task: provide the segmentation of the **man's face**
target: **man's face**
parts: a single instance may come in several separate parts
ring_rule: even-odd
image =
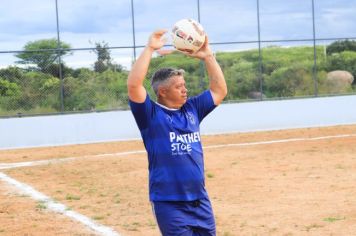
[[[186,89],[184,77],[180,75],[170,77],[167,86],[163,89],[165,89],[165,99],[170,101],[173,105],[174,103],[175,108],[179,108],[183,105],[184,105],[187,100],[188,95],[187,93],[187,89]]]

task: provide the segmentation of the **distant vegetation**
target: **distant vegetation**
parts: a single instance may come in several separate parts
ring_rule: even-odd
[[[250,50],[238,52],[225,52],[217,53],[216,57],[223,69],[228,84],[229,92],[226,100],[258,99],[261,97],[266,98],[293,97],[298,96],[314,96],[313,68],[314,62],[313,48],[308,46],[299,47],[267,47],[262,49],[262,73],[260,73],[259,57],[258,50]],[[70,45],[62,42],[61,46],[66,50],[56,51],[57,44],[54,39],[31,42],[25,45],[24,52],[16,55],[19,59],[18,64],[28,65],[24,68],[19,66],[12,66],[0,70],[0,115],[7,115],[43,113],[53,113],[61,111],[61,82],[59,74],[58,53],[70,55]],[[127,100],[126,81],[128,73],[122,66],[112,62],[109,47],[105,42],[95,44],[94,52],[98,57],[91,69],[87,68],[72,69],[63,64],[61,65],[63,81],[64,111],[83,111],[117,109],[127,109]],[[356,78],[356,41],[337,41],[325,48],[321,46],[317,46],[317,76],[318,94],[345,93],[356,92],[355,83],[336,87],[328,79],[328,72],[336,70],[342,70],[350,72]],[[208,87],[208,81],[203,62],[190,58],[178,53],[167,56],[153,58],[148,77],[158,68],[170,66],[169,67],[183,68],[186,72],[187,85],[190,95],[195,95]],[[260,93],[260,80],[262,80],[263,94]],[[149,88],[147,78],[146,85],[152,95],[152,92]]]

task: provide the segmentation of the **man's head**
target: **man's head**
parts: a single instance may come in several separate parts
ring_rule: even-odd
[[[171,108],[179,108],[186,102],[187,98],[187,90],[185,86],[184,74],[184,70],[180,69],[168,68],[162,68],[155,72],[151,79],[151,85],[156,95],[159,102],[164,105]]]

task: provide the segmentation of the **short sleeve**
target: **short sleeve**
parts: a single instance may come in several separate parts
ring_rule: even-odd
[[[200,122],[204,119],[206,115],[208,115],[211,111],[215,109],[216,105],[214,103],[212,95],[210,90],[207,90],[197,96],[190,98],[189,102],[196,110],[198,115],[199,121]]]
[[[150,119],[152,115],[152,108],[153,110],[152,102],[150,99],[149,95],[147,94],[145,101],[142,103],[137,103],[133,101],[129,100],[129,105],[131,109],[131,111],[140,130],[142,130],[146,129],[149,125]]]

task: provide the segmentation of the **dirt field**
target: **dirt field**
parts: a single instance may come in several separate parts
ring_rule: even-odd
[[[207,187],[216,217],[218,235],[226,236],[237,235],[356,235],[356,126],[331,127],[208,136],[204,136],[206,180]],[[58,147],[0,151],[0,164],[46,160],[53,160],[61,158],[76,157],[65,161],[53,162],[36,166],[2,169],[1,172],[16,180],[29,185],[38,191],[65,205],[71,210],[78,212],[103,225],[110,227],[121,235],[160,235],[152,214],[148,198],[147,162],[146,154],[141,152],[123,153],[123,152],[144,150],[141,141],[132,141]],[[95,231],[78,222],[49,210],[44,202],[37,202],[30,197],[22,194],[13,186],[0,180],[0,235],[96,235]],[[354,136],[339,136],[350,133]]]

